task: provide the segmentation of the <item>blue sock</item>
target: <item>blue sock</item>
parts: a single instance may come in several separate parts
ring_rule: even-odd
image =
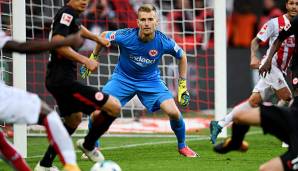
[[[88,126],[89,131],[92,126],[92,121],[90,116],[89,115]],[[95,147],[99,148],[100,146],[100,142],[98,139],[95,144]]]
[[[177,138],[178,144],[178,149],[181,149],[185,147],[186,146],[185,139],[186,134],[185,125],[182,115],[180,114],[179,120],[170,120],[170,123],[171,127],[175,134]]]

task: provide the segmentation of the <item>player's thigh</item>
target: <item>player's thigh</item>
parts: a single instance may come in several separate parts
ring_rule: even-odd
[[[153,112],[160,109],[162,103],[167,100],[169,99],[173,99],[173,96],[166,86],[164,82],[161,80],[154,80],[156,81],[137,82],[135,84],[137,88],[137,95],[142,103],[149,111]]]
[[[252,94],[255,93],[259,93],[260,97],[261,97],[261,101],[265,101],[270,94],[274,92],[271,89],[269,83],[268,85],[262,76],[256,84],[252,92]],[[259,102],[259,97],[258,100]],[[270,92],[271,91],[273,92]]]
[[[130,84],[124,81],[121,81],[113,78],[103,87],[102,92],[106,93],[112,96],[117,99],[118,99],[121,104],[121,106],[123,106],[134,96],[136,92],[133,85]]]
[[[278,157],[276,157],[272,159],[265,163],[260,166],[259,170],[262,171],[283,171],[283,165],[281,159]]]
[[[74,82],[66,86],[52,87],[47,87],[56,100],[58,107],[59,107],[60,115],[64,117],[69,116],[74,113],[81,112],[88,114],[91,114],[94,110],[99,109],[104,105],[107,100],[109,96],[109,95],[99,92],[99,90],[93,87],[90,87],[82,84],[78,82]]]
[[[285,79],[283,74],[277,67],[273,65],[271,69],[270,74],[267,75],[264,79],[267,84],[275,90],[278,90],[285,87],[289,87],[288,86]]]
[[[173,97],[169,91],[163,91],[165,90],[159,91],[157,88],[156,92],[147,92],[146,89],[142,89],[144,90],[140,92],[137,92],[137,95],[143,105],[151,112],[153,112],[158,110],[161,108],[161,104],[165,101],[171,99],[173,99]],[[175,108],[174,108],[172,112],[176,112]],[[168,113],[168,110],[167,111]]]
[[[30,93],[23,90],[8,86],[0,84],[0,120],[10,123],[25,123],[30,124],[37,123],[39,116],[39,115],[41,108],[41,101],[39,97],[35,94]]]
[[[72,87],[71,93],[74,100],[74,102],[77,106],[78,110],[77,112],[83,112],[89,114],[91,114],[93,111],[102,109],[102,107],[109,101],[107,100],[111,98],[110,97],[107,93],[103,93],[101,92],[96,88],[85,85],[78,82],[75,82]]]
[[[289,142],[290,137],[289,137],[292,127],[290,122],[292,118],[291,117],[291,110],[290,108],[286,108],[273,106],[268,106],[260,105],[261,121],[261,126],[263,129],[264,134],[269,133],[276,136],[276,137],[285,142]]]
[[[275,91],[278,98],[283,100],[286,101],[290,101],[292,99],[292,95],[291,91],[287,85],[286,87],[284,87]]]
[[[257,107],[253,108],[245,109],[241,110],[238,110],[234,115],[233,121],[236,123],[249,125],[253,125],[257,126],[260,125],[261,120],[260,113],[260,109]]]

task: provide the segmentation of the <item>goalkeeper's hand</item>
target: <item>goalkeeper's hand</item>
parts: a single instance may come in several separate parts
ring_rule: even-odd
[[[186,83],[186,79],[182,78],[179,78],[178,83],[178,101],[180,105],[184,107],[188,106],[188,105],[190,101],[190,97],[189,93],[187,89]]]
[[[90,76],[91,72],[85,65],[82,65],[80,68],[80,75],[82,79],[84,79]],[[92,53],[91,54],[89,57],[89,59],[97,60],[98,58],[98,56],[97,56]]]

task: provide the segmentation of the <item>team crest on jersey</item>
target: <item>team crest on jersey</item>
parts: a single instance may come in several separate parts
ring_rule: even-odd
[[[154,50],[150,50],[149,53],[149,55],[152,57],[154,57],[158,55],[158,51],[153,49]]]
[[[281,85],[283,82],[283,80],[279,78],[278,80],[278,84]]]
[[[73,19],[73,16],[69,14],[65,13],[63,13],[61,18],[60,23],[66,25],[66,26],[70,26],[71,23]]]
[[[289,23],[284,26],[284,30],[287,31],[291,26],[291,24]]]
[[[279,26],[281,32],[282,29],[283,30],[287,31],[291,26],[291,24],[289,23],[284,26]]]
[[[104,96],[101,92],[97,92],[95,95],[95,99],[99,101],[102,101],[104,97]]]
[[[295,79],[294,77],[292,81],[293,85],[296,85],[298,82],[298,78],[296,76]]]
[[[116,32],[112,32],[110,35],[110,38],[108,39],[112,40],[110,41],[115,40],[115,38]]]

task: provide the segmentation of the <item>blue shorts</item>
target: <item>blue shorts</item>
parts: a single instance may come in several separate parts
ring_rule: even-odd
[[[123,106],[131,99],[136,95],[137,95],[141,102],[147,109],[148,111],[153,112],[160,109],[160,106],[163,101],[173,98],[172,94],[170,92],[163,81],[162,80],[150,81],[133,81],[122,76],[116,73],[114,73],[111,78],[108,82],[103,88],[102,92],[106,93],[115,97],[119,100],[122,106]]]

